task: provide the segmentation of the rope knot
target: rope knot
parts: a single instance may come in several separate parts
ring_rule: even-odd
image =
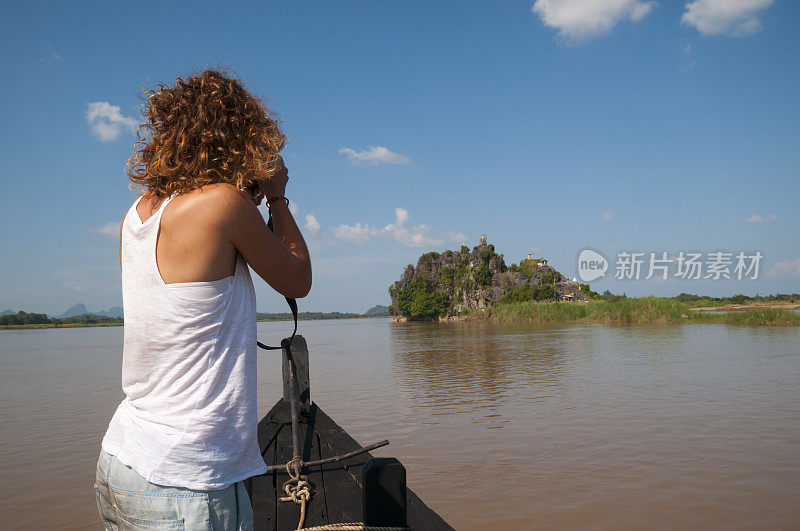
[[[300,515],[297,530],[302,530],[305,520],[307,505],[312,497],[312,488],[307,476],[299,474],[304,462],[300,456],[294,456],[286,465],[286,470],[290,478],[282,484],[282,489],[287,495],[278,499],[282,502],[293,502],[300,505]],[[409,528],[366,526],[362,523],[335,523],[310,528],[306,531],[403,531]]]
[[[300,517],[297,529],[302,529],[304,522],[307,502],[311,499],[312,495],[311,484],[307,481],[308,477],[299,473],[302,466],[302,458],[299,456],[294,456],[286,465],[286,470],[290,478],[281,486],[287,496],[279,498],[283,502],[292,502],[300,504]]]

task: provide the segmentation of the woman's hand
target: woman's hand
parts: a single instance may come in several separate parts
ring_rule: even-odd
[[[277,160],[278,169],[271,178],[253,181],[251,185],[243,189],[243,190],[256,206],[260,205],[262,200],[266,198],[267,200],[273,197],[284,197],[285,193],[285,187],[288,181],[288,171],[284,165],[282,157],[278,156],[278,162]]]
[[[258,210],[246,204],[242,195],[237,195],[241,208],[235,206],[223,209],[226,215],[226,233],[231,241],[255,272],[281,294],[287,297],[301,298],[307,295],[311,287],[312,279],[311,266],[308,249],[298,227],[284,201],[273,202],[271,211],[274,231],[270,231],[261,214]],[[288,174],[282,159],[278,158],[278,170],[271,178],[255,181],[248,199],[259,201],[264,198],[284,197]]]
[[[263,198],[269,199],[273,197],[285,197],[285,188],[288,181],[288,171],[281,156],[277,156],[277,171],[268,179],[264,179],[256,181],[258,185],[258,190]]]
[[[261,191],[260,187],[256,184],[254,184],[242,189],[242,190],[253,203],[257,206],[259,206],[264,197],[264,195]]]

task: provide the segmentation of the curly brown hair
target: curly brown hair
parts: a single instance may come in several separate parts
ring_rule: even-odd
[[[175,192],[182,193],[213,183],[230,183],[239,188],[250,185],[254,180],[269,178],[277,171],[278,154],[285,144],[286,138],[280,130],[277,116],[258,99],[252,95],[237,81],[216,70],[207,70],[186,80],[178,77],[173,88],[160,83],[151,90],[141,91],[146,98],[141,111],[146,122],[137,129],[137,146],[144,146],[132,154],[128,160],[127,174],[132,182],[130,188],[136,183],[145,195],[168,196]],[[140,134],[143,128],[147,135]]]

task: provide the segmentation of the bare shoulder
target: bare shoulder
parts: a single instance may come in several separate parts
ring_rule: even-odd
[[[175,205],[173,209],[176,215],[186,214],[198,221],[204,220],[211,223],[228,222],[243,215],[247,215],[248,210],[256,210],[255,206],[244,193],[231,184],[225,183],[213,183],[176,197],[173,201]]]

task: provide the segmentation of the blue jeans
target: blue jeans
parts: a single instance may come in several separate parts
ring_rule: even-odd
[[[121,531],[145,529],[168,529],[240,531],[249,531],[253,529],[253,513],[248,495],[241,481],[224,489],[211,491],[201,491],[184,488],[162,486],[150,483],[134,470],[106,452],[101,450],[97,465],[95,489],[98,509],[106,530]]]

